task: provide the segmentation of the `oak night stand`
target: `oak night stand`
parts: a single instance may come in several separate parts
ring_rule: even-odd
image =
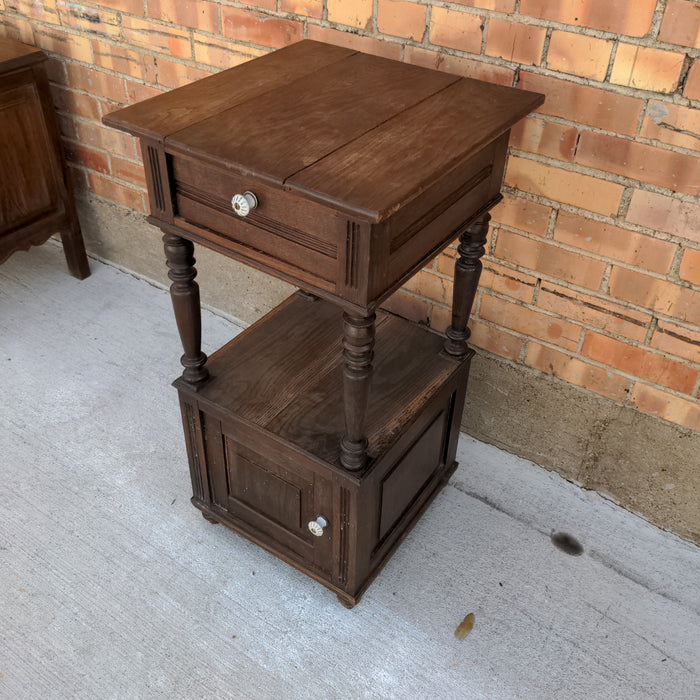
[[[150,222],[162,228],[177,324],[184,348],[182,376],[177,380],[194,495],[192,501],[208,520],[223,523],[330,588],[351,608],[453,471],[471,354],[467,322],[478,282],[491,209],[499,200],[510,127],[544,101],[541,95],[464,78],[313,41],[304,41],[113,113],[103,122],[141,138],[151,209]],[[193,241],[299,286],[300,290],[209,358],[201,352],[200,307],[193,253]],[[458,236],[460,257],[456,263],[452,323],[445,336],[380,310],[376,307]]]
[[[38,49],[7,38],[0,38],[0,263],[19,250],[28,250],[31,246],[42,244],[52,235],[60,232],[69,273],[80,280],[90,275],[88,262],[60,140],[60,136],[44,65],[47,56]]]

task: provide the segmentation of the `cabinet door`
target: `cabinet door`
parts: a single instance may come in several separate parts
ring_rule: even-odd
[[[61,206],[61,200],[54,173],[58,172],[54,151],[49,142],[41,103],[32,70],[28,69],[0,77],[0,179],[0,235],[31,223]]]
[[[330,575],[333,565],[332,488],[330,479],[306,467],[301,455],[292,453],[269,438],[251,435],[240,425],[227,426],[205,415],[206,459],[213,504],[227,513],[241,529],[248,530],[254,537],[264,541],[274,551],[286,554],[320,573]],[[319,536],[312,535],[307,524],[316,520],[320,514],[330,523]]]

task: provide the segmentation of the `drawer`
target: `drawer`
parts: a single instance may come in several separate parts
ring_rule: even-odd
[[[334,290],[338,272],[338,252],[340,243],[345,241],[347,221],[335,211],[263,182],[253,177],[247,177],[207,163],[197,162],[182,154],[169,154],[175,223],[181,226],[183,220],[199,229],[200,235],[225,247],[228,242],[243,248],[243,252],[271,267],[292,276],[298,271],[298,277],[330,291]],[[247,191],[253,192],[259,205],[244,218],[234,213],[231,202],[233,196]]]

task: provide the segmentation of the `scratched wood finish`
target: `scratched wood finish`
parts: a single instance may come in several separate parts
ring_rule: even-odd
[[[0,263],[15,252],[43,243],[53,234],[60,232],[69,273],[81,280],[89,275],[89,268],[60,142],[59,132],[43,63],[47,58],[41,51],[9,39],[0,38]]]
[[[370,390],[368,463],[358,472],[347,472],[341,464],[340,440],[345,427],[342,396],[344,367],[342,311],[326,301],[295,295],[209,358],[211,380],[196,391],[183,380],[178,380],[196,506],[210,518],[222,522],[333,589],[347,606],[354,604],[423,509],[452,472],[470,357],[457,361],[441,354],[443,337],[390,314],[379,313],[376,324],[376,352]],[[306,526],[320,514],[330,522],[324,537],[313,537]]]

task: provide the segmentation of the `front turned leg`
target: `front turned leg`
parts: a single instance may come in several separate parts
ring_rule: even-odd
[[[455,265],[452,317],[451,325],[446,332],[447,337],[444,347],[446,353],[459,358],[466,356],[468,349],[467,341],[470,335],[470,331],[467,325],[474,301],[482,268],[480,260],[485,251],[485,245],[488,232],[488,226],[491,216],[487,213],[468,226],[461,234],[459,240],[458,252],[460,256]]]
[[[170,290],[176,321],[184,352],[181,362],[184,367],[182,378],[195,389],[209,376],[205,364],[207,357],[201,350],[201,318],[199,288],[194,279],[197,273],[194,266],[195,260],[193,256],[194,247],[191,242],[178,236],[166,233],[163,237],[164,247],[169,270],[168,276],[172,282]]]
[[[343,316],[344,324],[344,337],[343,341],[345,362],[343,378],[344,392],[345,434],[342,438],[340,460],[342,466],[351,471],[356,471],[365,466],[367,459],[367,446],[368,442],[365,432],[366,415],[371,378],[376,315],[372,314],[368,316],[355,316],[346,312]]]

